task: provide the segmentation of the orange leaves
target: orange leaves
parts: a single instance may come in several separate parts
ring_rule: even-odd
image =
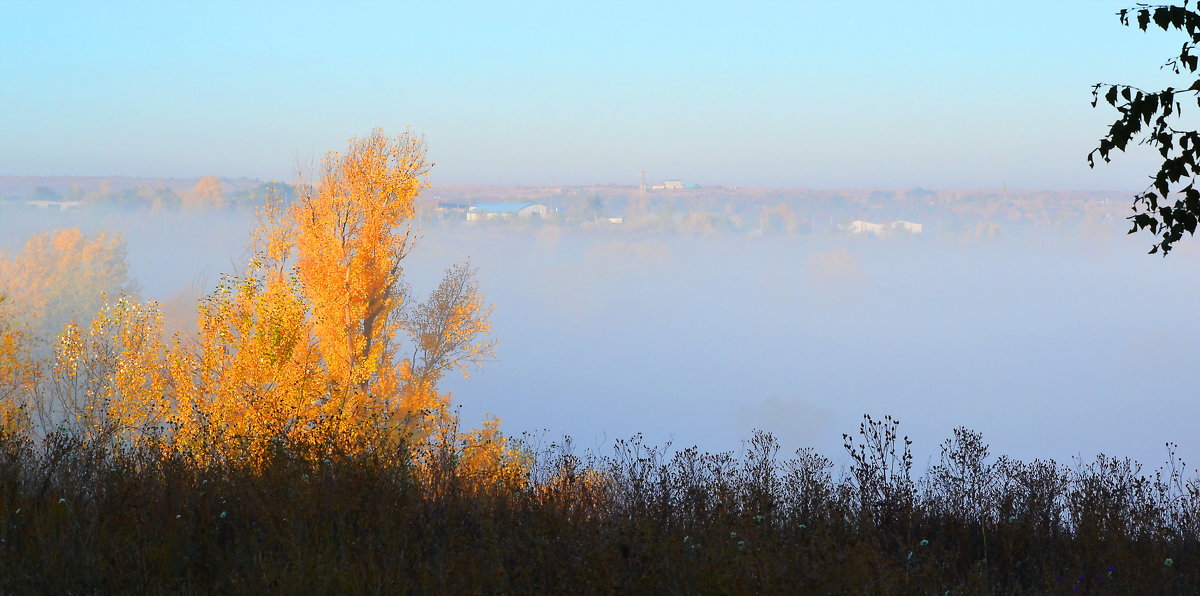
[[[225,206],[227,201],[223,195],[222,184],[217,177],[209,175],[201,178],[192,190],[184,193],[182,203],[185,208],[194,209],[216,208]]]
[[[494,355],[488,311],[468,264],[452,267],[424,304],[407,305],[401,264],[411,246],[410,218],[427,169],[422,141],[408,134],[392,139],[377,131],[327,158],[318,184],[301,188],[299,199],[286,208],[277,195],[267,198],[252,238],[253,257],[239,274],[226,276],[198,306],[196,341],[162,345],[162,315],[155,303],[140,303],[126,296],[102,306],[90,326],[68,325],[55,343],[46,413],[86,438],[124,445],[154,440],[203,462],[225,459],[260,461],[275,447],[348,453],[383,443],[406,444],[418,452],[436,446],[468,476],[485,485],[512,485],[523,477],[525,463],[491,418],[479,432],[459,434],[449,395],[439,392],[436,384],[450,370],[466,371]],[[19,259],[0,262],[2,277],[32,291],[20,297],[38,317],[76,284],[95,294],[126,283],[121,240],[103,235],[88,237],[73,229],[35,237]],[[0,365],[18,358],[13,336],[0,324]],[[220,198],[219,180],[206,177],[191,195],[208,199]],[[0,369],[0,392],[8,381]]]
[[[518,449],[499,430],[500,419],[488,416],[484,421],[483,427],[466,434],[462,440],[461,454],[458,464],[459,473],[467,478],[471,486],[487,489],[517,488],[525,485],[532,458]]]
[[[52,365],[53,379],[49,387],[50,401],[45,407],[45,414],[85,438],[116,444],[134,444],[160,436],[171,404],[167,398],[167,377],[162,340],[162,316],[155,302],[140,303],[123,294],[114,302],[106,301],[86,330],[73,323],[66,326],[55,344]]]
[[[40,368],[33,356],[29,335],[14,319],[5,296],[0,294],[0,434],[19,434],[27,430],[30,422],[28,396],[32,394],[40,376]]]
[[[401,287],[401,264],[410,245],[410,223],[417,194],[425,185],[426,164],[422,142],[408,134],[392,140],[377,130],[363,140],[354,140],[344,154],[330,154],[325,161],[322,180],[292,208],[298,230],[296,271],[310,308],[315,345],[328,378],[331,402],[382,413],[391,425],[411,417],[412,408],[401,405],[406,396],[427,395],[427,390],[402,386],[397,371],[396,349],[403,298]]]
[[[198,346],[179,346],[172,351],[170,367],[179,405],[173,418],[177,443],[193,452],[210,457],[233,455],[221,452],[236,441],[260,448],[269,440],[295,439],[320,417],[318,404],[323,387],[312,352],[307,310],[295,283],[285,278],[278,266],[268,266],[260,253],[243,276],[229,276],[200,304]]]
[[[326,159],[322,179],[286,211],[276,197],[267,201],[254,234],[255,257],[242,275],[229,277],[200,305],[200,346],[175,352],[172,369],[179,392],[178,438],[195,451],[218,449],[232,438],[252,447],[281,439],[293,444],[330,440],[361,445],[368,436],[399,425],[416,426],[393,415],[402,393],[422,393],[407,386],[394,358],[398,325],[400,262],[407,252],[407,224],[426,167],[420,142],[408,135],[392,141],[378,132],[361,141],[353,141],[344,156],[335,154]]]
[[[20,253],[0,256],[0,293],[8,296],[13,308],[32,321],[37,321],[37,330],[44,335],[53,335],[66,322],[78,316],[89,316],[101,306],[101,293],[114,295],[129,284],[125,255],[125,242],[120,236],[99,232],[89,236],[76,229],[61,229],[32,236]]]
[[[427,169],[422,142],[408,134],[391,140],[377,130],[365,139],[352,141],[345,155],[332,154],[324,161],[324,173],[314,191],[306,192],[292,210],[298,229],[298,252],[297,273],[313,313],[313,330],[327,371],[339,391],[370,392],[380,369],[392,366],[393,345],[397,329],[392,315],[403,305],[399,294],[400,264],[409,247],[409,223],[417,193],[425,184],[423,177]]]

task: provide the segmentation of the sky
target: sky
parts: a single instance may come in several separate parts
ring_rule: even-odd
[[[377,127],[393,134],[409,128],[427,140],[434,184],[568,185],[573,184],[636,184],[643,170],[651,181],[672,178],[705,185],[828,188],[996,188],[1141,190],[1155,164],[1145,150],[1090,171],[1084,158],[1116,115],[1112,108],[1090,108],[1092,83],[1122,82],[1152,87],[1173,82],[1158,66],[1178,50],[1182,37],[1121,27],[1114,13],[1125,3],[1093,0],[855,2],[487,2],[287,3],[35,2],[0,0],[0,175],[224,176],[291,181],[296,170]]]

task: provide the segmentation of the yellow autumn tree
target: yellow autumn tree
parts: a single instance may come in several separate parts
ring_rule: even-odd
[[[469,265],[452,267],[425,303],[410,305],[402,282],[403,262],[413,244],[412,218],[415,200],[423,186],[428,167],[422,142],[409,134],[391,140],[378,131],[352,143],[345,153],[332,153],[324,160],[321,180],[304,192],[292,209],[297,228],[297,275],[312,311],[314,347],[326,376],[321,402],[322,416],[341,436],[361,434],[364,422],[368,430],[418,447],[453,446],[457,463],[473,476],[511,476],[515,461],[511,447],[498,430],[498,421],[488,422],[482,430],[460,434],[450,407],[450,396],[439,391],[436,385],[449,370],[466,371],[493,355],[488,314]],[[411,342],[411,352],[403,359],[399,350],[406,334]]]
[[[197,345],[176,344],[167,357],[177,404],[171,421],[176,446],[206,460],[221,457],[261,457],[272,442],[284,442],[296,450],[312,443],[318,433],[328,440],[327,425],[322,424],[320,406],[325,376],[312,348],[314,342],[308,308],[290,265],[294,258],[294,222],[285,214],[277,197],[271,197],[260,211],[252,245],[254,257],[242,273],[225,277],[213,293],[199,304],[198,339]]]
[[[183,194],[182,205],[189,209],[205,209],[223,207],[226,203],[220,179],[214,176],[209,175],[201,178],[193,189]]]
[[[52,337],[67,322],[79,317],[89,317],[98,310],[103,302],[102,294],[114,295],[131,287],[126,260],[126,242],[120,235],[101,232],[88,235],[75,228],[36,234],[29,238],[20,252],[0,255],[0,293],[7,296],[12,308],[31,324],[31,331],[45,337]]]
[[[115,446],[138,446],[157,439],[163,435],[172,404],[169,398],[164,346],[162,342],[162,314],[156,303],[139,301],[126,294],[111,301],[107,299],[86,328],[73,322],[66,325],[55,343],[46,400],[39,404],[39,413],[45,426],[66,430],[83,439]]]
[[[391,140],[378,131],[364,139],[352,142],[344,153],[330,153],[322,163],[323,171],[318,183],[304,190],[292,207],[297,229],[297,256],[296,271],[312,313],[312,327],[317,351],[327,377],[321,404],[327,419],[342,430],[376,416],[385,416],[398,411],[402,383],[395,358],[403,299],[401,282],[402,262],[411,246],[411,222],[415,198],[424,185],[427,166],[422,142],[409,134]]]
[[[481,428],[461,435],[459,447],[460,454],[456,463],[460,474],[467,482],[467,486],[484,491],[524,486],[532,463],[532,456],[524,452],[501,433],[499,428],[500,420],[495,417],[486,417]]]
[[[472,366],[494,357],[494,344],[486,338],[491,331],[490,310],[484,303],[472,268],[467,264],[452,266],[425,302],[410,305],[399,313],[399,321],[411,340],[409,355],[401,364],[401,373],[404,383],[394,415],[414,421],[409,427],[420,437],[431,437],[431,433],[446,431],[445,417],[449,415],[449,395],[440,394],[436,389],[439,381],[449,372],[457,370],[466,376]],[[436,436],[436,440],[447,440],[446,436]]]
[[[385,441],[408,444],[419,457],[434,445],[452,448],[457,466],[481,484],[513,483],[524,461],[491,419],[478,431],[460,434],[449,406],[450,395],[439,392],[437,382],[451,369],[464,371],[493,355],[488,314],[469,266],[453,267],[424,304],[409,304],[403,281],[403,261],[413,244],[412,209],[428,168],[422,142],[409,134],[392,139],[376,131],[363,140],[352,140],[346,152],[327,155],[318,183],[302,186],[299,198],[286,210],[277,197],[267,200],[255,233],[252,260],[241,274],[227,277],[200,306],[198,344],[175,346],[168,357],[176,403],[172,421],[177,446],[203,457],[259,457],[274,445],[354,451]]]
[[[34,357],[29,334],[14,317],[6,296],[0,294],[0,436],[22,435],[29,430],[31,420],[29,408],[29,399],[38,383],[41,369]]]

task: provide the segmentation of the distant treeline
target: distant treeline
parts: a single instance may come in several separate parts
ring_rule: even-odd
[[[28,204],[39,207],[57,207],[61,209],[139,210],[146,209],[166,210],[199,209],[203,210],[244,209],[252,210],[262,205],[269,196],[276,196],[288,203],[297,195],[294,185],[276,182],[264,182],[241,179],[235,180],[204,176],[188,188],[183,181],[152,180],[145,184],[134,184],[126,178],[114,185],[105,179],[87,185],[54,183],[38,184],[29,189],[7,190],[0,193],[0,201],[12,204]]]
[[[680,233],[694,235],[737,234],[771,236],[800,236],[812,234],[855,234],[878,237],[916,236],[960,240],[983,240],[1030,230],[1080,230],[1098,236],[1118,236],[1125,226],[1126,194],[1110,192],[907,189],[814,190],[705,187],[640,190],[637,186],[606,186],[562,187],[437,186],[424,189],[415,204],[417,220],[422,226],[468,223],[520,229],[549,224],[617,231]],[[179,210],[254,210],[275,193],[285,204],[298,195],[294,184],[207,176],[197,180],[83,179],[85,183],[72,183],[69,179],[0,179],[0,203],[62,209]],[[505,215],[474,222],[467,213],[478,205],[528,202],[545,207],[545,215],[534,218]]]
[[[1030,230],[1079,230],[1117,237],[1123,229],[1126,196],[1120,193],[1049,191],[932,190],[917,188],[906,190],[826,190],[701,187],[643,191],[626,185],[579,187],[432,187],[422,194],[423,222],[434,224],[464,221],[467,208],[482,203],[534,203],[546,206],[548,216],[542,220],[507,216],[487,220],[488,225],[527,226],[550,222],[596,229],[681,233],[695,235],[739,234],[771,236],[799,236],[813,234],[856,234],[879,237],[921,236],[928,238],[979,240]]]

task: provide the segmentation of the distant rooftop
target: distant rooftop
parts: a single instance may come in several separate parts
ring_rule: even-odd
[[[472,206],[468,211],[479,213],[517,213],[526,208],[536,205],[536,203],[530,202],[522,203],[483,203]]]

